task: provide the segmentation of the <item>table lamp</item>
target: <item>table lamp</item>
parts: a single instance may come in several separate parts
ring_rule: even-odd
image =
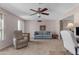
[[[74,25],[73,24],[73,23],[68,23],[67,27],[71,32]]]

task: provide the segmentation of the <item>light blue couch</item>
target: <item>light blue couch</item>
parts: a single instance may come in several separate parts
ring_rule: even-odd
[[[52,39],[52,33],[49,31],[38,31],[34,32],[34,39]]]

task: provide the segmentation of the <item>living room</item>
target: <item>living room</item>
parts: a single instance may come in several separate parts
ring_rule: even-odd
[[[63,45],[65,44],[62,42],[60,32],[63,30],[72,30],[70,31],[74,32],[74,36],[76,36],[76,27],[78,27],[79,25],[78,21],[79,17],[79,10],[78,12],[79,8],[79,4],[67,4],[63,3],[63,4],[52,3],[48,4],[50,3],[40,4],[38,3],[34,4],[36,3],[31,3],[27,4],[27,3],[22,4],[20,3],[21,4],[15,3],[11,4],[7,3],[9,4],[2,3],[4,4],[0,4],[1,10],[0,8],[0,13],[1,29],[0,27],[1,31],[0,36],[1,37],[0,44],[0,49],[2,49],[2,51],[0,51],[0,54],[49,54],[53,55],[57,54],[61,55],[66,54],[71,54],[69,53],[65,53],[66,51]],[[17,33],[15,33],[16,29],[18,32],[19,30],[23,32],[23,34],[29,34],[29,41],[27,45],[25,40],[23,44],[28,47],[26,47],[21,49],[15,49],[17,48],[16,46],[24,47],[22,46],[24,45],[20,46],[20,44],[17,44],[16,37]],[[69,24],[72,23],[72,25],[70,26],[68,26],[70,28],[67,28],[67,25]],[[27,5],[26,6],[26,7],[23,6]],[[29,8],[28,6],[29,4]],[[40,9],[39,7],[40,5]],[[19,37],[19,34],[18,35]],[[6,48],[7,47],[9,48]],[[4,48],[6,49],[3,49]]]

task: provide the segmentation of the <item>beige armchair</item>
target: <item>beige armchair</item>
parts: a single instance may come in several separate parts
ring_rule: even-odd
[[[14,33],[14,35],[13,44],[16,49],[22,48],[28,46],[28,43],[29,37],[28,33],[22,33],[22,31],[20,31],[16,30]]]

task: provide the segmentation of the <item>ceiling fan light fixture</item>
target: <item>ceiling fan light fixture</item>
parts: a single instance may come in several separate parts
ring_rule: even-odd
[[[40,18],[41,16],[38,12],[37,16]]]

